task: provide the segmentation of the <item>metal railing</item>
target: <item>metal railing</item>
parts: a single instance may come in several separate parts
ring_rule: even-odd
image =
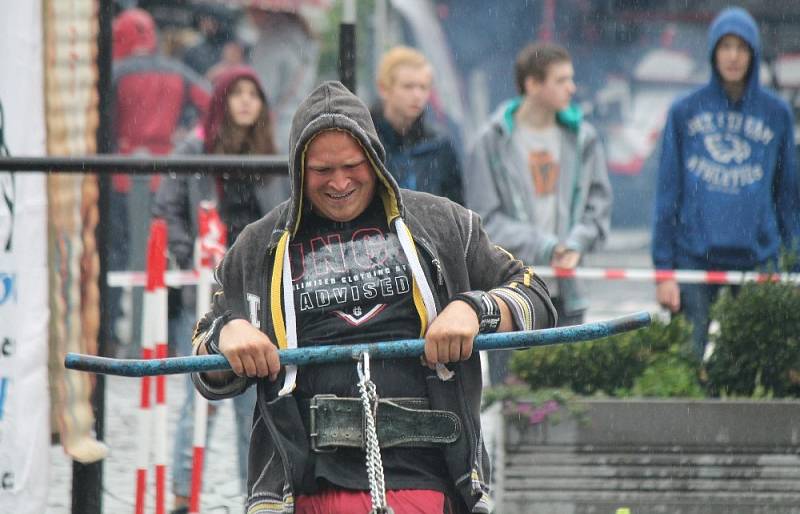
[[[277,155],[250,156],[211,155],[175,156],[138,156],[109,154],[97,155],[58,157],[0,157],[0,171],[52,172],[75,173],[125,173],[137,175],[166,173],[175,174],[222,174],[231,173],[286,174],[288,169],[288,157]]]

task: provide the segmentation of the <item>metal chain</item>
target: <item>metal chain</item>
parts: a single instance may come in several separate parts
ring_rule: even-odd
[[[369,514],[393,514],[393,510],[387,505],[386,498],[385,485],[382,460],[376,428],[376,419],[378,404],[378,398],[375,384],[370,380],[369,355],[366,351],[361,353],[357,367],[359,378],[358,384],[364,416],[364,431],[363,435],[366,451],[366,464],[372,504],[372,508]]]

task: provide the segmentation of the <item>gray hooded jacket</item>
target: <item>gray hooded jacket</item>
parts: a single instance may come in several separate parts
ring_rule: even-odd
[[[346,131],[359,141],[379,178],[377,192],[381,197],[391,230],[410,234],[412,254],[405,256],[421,264],[419,273],[413,273],[414,293],[430,291],[429,300],[416,302],[423,331],[455,293],[470,290],[488,290],[502,285],[508,298],[517,298],[510,306],[518,329],[546,328],[555,324],[555,313],[545,287],[532,270],[489,241],[476,214],[448,200],[428,194],[399,189],[384,165],[384,153],[365,105],[338,82],[327,82],[318,87],[301,105],[294,118],[291,135],[290,171],[292,183],[292,197],[260,220],[246,227],[215,273],[222,290],[215,297],[212,311],[199,321],[193,339],[198,345],[215,324],[232,319],[248,319],[281,348],[292,347],[292,325],[293,299],[289,286],[289,302],[280,301],[286,289],[284,267],[287,246],[302,221],[304,154],[310,140],[319,132],[336,129]],[[309,463],[309,444],[296,400],[291,393],[293,369],[288,365],[276,382],[239,377],[224,385],[210,385],[201,373],[192,376],[198,390],[210,400],[235,396],[254,383],[259,390],[250,449],[247,513],[293,513],[295,488],[302,483]],[[458,513],[491,511],[488,492],[489,470],[480,429],[481,371],[477,352],[469,359],[449,366],[454,375],[446,381],[430,370],[427,382],[431,408],[454,411],[463,422],[460,439],[444,448],[443,455],[456,496]]]
[[[559,128],[561,145],[556,224],[556,233],[547,233],[537,226],[533,207],[534,188],[528,166],[514,146],[512,138],[514,115],[520,104],[520,99],[516,98],[503,104],[481,132],[469,155],[464,181],[466,205],[481,215],[491,238],[526,262],[535,265],[549,265],[554,247],[559,243],[582,254],[592,251],[605,241],[609,232],[612,196],[603,150],[595,129],[587,123],[581,121],[579,111],[571,109],[559,114]],[[587,303],[579,285],[574,279],[559,279],[558,294],[563,300],[566,313],[570,314],[586,309]]]

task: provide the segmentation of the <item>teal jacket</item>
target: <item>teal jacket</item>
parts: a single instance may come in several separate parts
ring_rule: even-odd
[[[480,133],[469,151],[464,180],[466,205],[481,215],[490,238],[511,252],[522,261],[536,265],[549,265],[554,247],[560,243],[583,254],[592,251],[605,241],[609,232],[612,197],[603,147],[594,128],[582,119],[580,111],[574,107],[559,113],[558,120],[561,136],[560,166],[561,170],[558,186],[558,205],[555,233],[546,232],[537,225],[533,203],[534,187],[527,163],[515,148],[512,138],[515,114],[521,103],[521,97],[503,103]],[[588,306],[579,284],[571,279],[559,279],[558,290],[568,314],[579,312]]]

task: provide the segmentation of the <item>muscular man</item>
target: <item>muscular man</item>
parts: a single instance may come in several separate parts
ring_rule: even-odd
[[[424,367],[418,358],[374,360],[371,366],[383,420],[378,426],[388,502],[396,514],[490,512],[486,463],[480,428],[481,371],[478,355],[472,351],[474,337],[480,332],[553,327],[556,316],[543,282],[525,265],[489,241],[476,214],[446,199],[419,192],[400,190],[385,166],[383,149],[366,106],[338,82],[327,82],[316,89],[300,106],[292,122],[290,172],[293,187],[291,199],[244,229],[216,272],[222,290],[215,298],[212,311],[198,322],[194,340],[197,354],[223,353],[233,370],[193,375],[198,390],[211,400],[239,395],[250,386],[257,387],[258,398],[250,450],[247,509],[250,514],[273,512],[334,513],[368,512],[371,504],[365,454],[361,447],[362,419],[355,362],[280,368],[277,348],[333,345],[425,337]]]

